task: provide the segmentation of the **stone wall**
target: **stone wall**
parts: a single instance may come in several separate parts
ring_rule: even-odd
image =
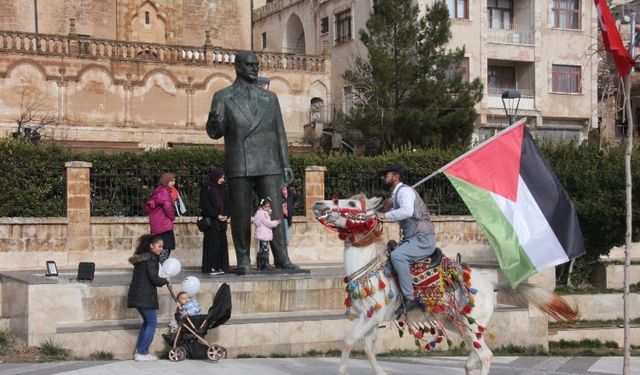
[[[35,104],[39,116],[47,114],[56,118],[59,125],[42,130],[44,137],[59,140],[72,147],[93,142],[96,148],[125,147],[133,151],[176,144],[222,144],[221,140],[215,141],[208,138],[205,129],[211,98],[215,92],[231,84],[235,78],[234,63],[236,51],[214,47],[210,38],[201,39],[201,47],[191,47],[97,39],[71,34],[67,36],[9,32],[0,31],[0,102],[3,109],[0,113],[0,134],[16,131],[16,121],[24,112],[25,103]],[[303,125],[308,122],[311,97],[321,97],[326,99],[329,94],[329,62],[322,57],[286,54],[260,53],[261,75],[270,78],[269,90],[278,95],[289,142],[296,142],[303,137]]]
[[[132,254],[138,237],[148,232],[148,217],[90,217],[89,183],[91,163],[70,161],[67,165],[67,218],[0,218],[0,256],[4,260],[0,264],[0,270],[21,270],[42,269],[47,260],[55,260],[59,268],[74,269],[80,261],[94,261],[98,268],[128,268],[127,258]],[[289,247],[289,253],[293,261],[301,264],[342,262],[342,246],[335,233],[328,230],[315,221],[310,209],[313,202],[324,198],[324,167],[307,167],[305,179],[305,204],[307,208],[306,216],[295,216]],[[439,246],[449,255],[454,256],[459,252],[465,260],[477,260],[495,263],[496,258],[476,224],[473,218],[464,216],[434,216]],[[199,267],[201,260],[202,234],[196,229],[196,217],[180,217],[174,222],[178,248],[173,254],[188,267]],[[385,222],[385,235],[387,239],[397,239],[400,232],[396,223]],[[230,230],[228,233],[230,262],[235,265],[235,256]],[[255,260],[255,245],[252,251]]]

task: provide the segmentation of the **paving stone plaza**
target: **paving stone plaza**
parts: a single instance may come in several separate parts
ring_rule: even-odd
[[[276,375],[295,374],[320,375],[337,373],[339,358],[290,358],[288,359],[237,359],[223,360],[215,364],[204,361],[188,361],[173,363],[163,360],[147,363],[139,363],[131,361],[123,361],[106,363],[96,362],[67,362],[48,364],[0,364],[0,373],[8,375],[90,374],[95,375],[130,374],[141,374],[172,375],[202,373],[218,373],[228,375],[241,375],[245,374]],[[622,367],[622,357],[613,357],[496,357],[492,363],[491,375],[548,375],[552,374],[567,375],[600,375],[619,374]],[[380,358],[381,366],[390,374],[416,375],[421,374],[464,375],[464,362],[466,358],[458,357],[399,358]],[[371,374],[371,368],[366,360],[352,359],[350,365],[350,374],[355,375]],[[632,374],[640,374],[640,359],[632,358]]]

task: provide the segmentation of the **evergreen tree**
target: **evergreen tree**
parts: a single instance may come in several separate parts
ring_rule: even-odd
[[[347,115],[347,125],[361,131],[365,137],[379,139],[383,152],[393,146],[409,145],[421,147],[445,147],[469,144],[476,114],[473,107],[482,97],[482,84],[478,78],[469,83],[465,81],[464,73],[459,69],[464,59],[464,48],[448,49],[447,45],[451,37],[449,14],[445,2],[435,2],[433,6],[426,9],[425,16],[419,19],[419,10],[412,0],[376,0],[372,13],[366,23],[367,30],[360,30],[360,39],[368,51],[368,59],[356,58],[353,68],[345,72],[344,79],[353,87],[355,98],[352,110]]]

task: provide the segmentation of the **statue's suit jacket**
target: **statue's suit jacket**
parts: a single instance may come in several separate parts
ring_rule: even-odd
[[[230,86],[216,92],[212,98],[211,108],[207,122],[207,132],[210,137],[216,139],[225,137],[225,175],[230,178],[237,177],[245,177],[283,174],[283,168],[290,168],[287,141],[278,99],[274,93],[254,86],[257,105],[255,112],[248,101],[246,85],[237,81]]]

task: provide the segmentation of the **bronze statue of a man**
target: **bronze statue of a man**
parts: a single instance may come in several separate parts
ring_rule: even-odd
[[[293,173],[290,166],[287,141],[278,99],[274,93],[260,88],[257,84],[259,61],[254,51],[240,51],[235,59],[236,80],[232,85],[216,92],[213,97],[206,127],[208,136],[216,140],[224,136],[225,150],[225,173],[228,183],[231,208],[230,212],[232,235],[238,263],[238,274],[246,273],[250,266],[251,220],[253,195],[254,189],[260,198],[269,197],[272,201],[272,218],[283,220],[281,187],[293,181]],[[295,270],[299,268],[290,261],[288,256],[284,224],[274,228],[272,247],[275,266],[282,269]]]

